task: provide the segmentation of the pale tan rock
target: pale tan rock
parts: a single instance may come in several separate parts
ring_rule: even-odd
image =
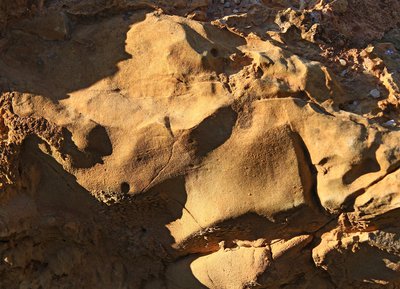
[[[269,259],[270,253],[268,248],[242,248],[227,251],[221,250],[207,256],[197,258],[188,264],[188,260],[184,260],[170,267],[166,273],[170,281],[168,288],[204,288],[204,286],[207,288],[239,288],[254,287],[257,283],[257,276],[264,271],[269,264]],[[189,265],[194,278],[203,285],[191,287],[195,282],[182,277],[182,267]]]
[[[297,136],[290,128],[290,124],[283,119],[276,119],[277,115],[271,114],[269,101],[264,101],[256,104],[249,120],[250,126],[236,127],[231,131],[226,132],[227,139],[224,144],[205,157],[199,169],[188,174],[186,181],[187,200],[182,218],[169,225],[170,232],[178,242],[196,233],[200,229],[215,226],[219,227],[219,223],[248,214],[254,214],[264,217],[273,223],[288,214],[297,211],[301,214],[313,214],[313,209],[317,210],[312,200],[311,191],[313,182],[309,168]],[[196,219],[197,226],[192,229],[178,224],[186,224],[188,219]],[[309,225],[303,224],[311,230],[319,220],[315,218]],[[280,183],[274,183],[274,179],[282,179]],[[211,126],[205,129],[211,130],[216,129]],[[200,133],[195,137],[205,137]],[[238,121],[243,117],[239,114]],[[221,117],[217,114],[214,118]]]

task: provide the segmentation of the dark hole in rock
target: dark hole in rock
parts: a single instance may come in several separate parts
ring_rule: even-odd
[[[121,192],[125,194],[129,192],[130,190],[130,185],[126,182],[122,182],[121,185]]]
[[[213,57],[217,57],[218,55],[218,50],[216,48],[212,48],[210,51],[210,52]]]

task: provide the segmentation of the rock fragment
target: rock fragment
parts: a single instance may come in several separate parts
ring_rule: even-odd
[[[345,60],[341,58],[339,60],[340,65],[344,66],[348,65],[347,64],[346,60]]]
[[[378,89],[374,89],[370,91],[369,94],[371,97],[375,99],[380,98],[381,95],[379,90]]]

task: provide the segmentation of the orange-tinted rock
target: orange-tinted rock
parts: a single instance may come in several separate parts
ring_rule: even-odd
[[[0,8],[0,288],[143,288],[147,289],[210,288],[302,288],[396,288],[400,286],[399,201],[400,134],[399,129],[399,58],[396,27],[399,21],[397,1],[348,0],[324,1],[252,1],[130,1],[58,0],[54,1],[2,1]]]

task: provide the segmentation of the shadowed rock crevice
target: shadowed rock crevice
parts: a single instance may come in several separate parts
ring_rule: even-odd
[[[104,127],[100,125],[94,126],[87,135],[85,142],[87,143],[86,148],[82,152],[75,144],[71,132],[64,128],[64,140],[63,145],[61,149],[61,153],[65,154],[71,157],[74,164],[77,168],[89,168],[93,166],[98,163],[102,164],[103,162],[102,157],[108,156],[112,154],[112,145],[107,132]]]
[[[305,196],[310,205],[315,209],[320,212],[326,213],[326,212],[322,205],[318,195],[317,188],[317,176],[318,172],[316,168],[313,164],[311,160],[310,154],[303,140],[299,134],[292,131],[292,136],[294,140],[295,147],[295,151],[298,159],[298,163],[300,175],[305,192]]]
[[[196,155],[202,158],[220,146],[231,136],[234,125],[235,126],[237,118],[237,113],[230,107],[224,107],[219,109],[213,114],[204,120],[190,132],[189,137],[189,142],[195,147]]]
[[[382,142],[381,135],[377,134],[373,141],[371,146],[366,153],[367,157],[364,157],[358,164],[353,164],[351,169],[343,175],[343,183],[347,185],[352,183],[361,176],[369,173],[378,172],[382,169],[376,159],[376,152],[379,148]]]

